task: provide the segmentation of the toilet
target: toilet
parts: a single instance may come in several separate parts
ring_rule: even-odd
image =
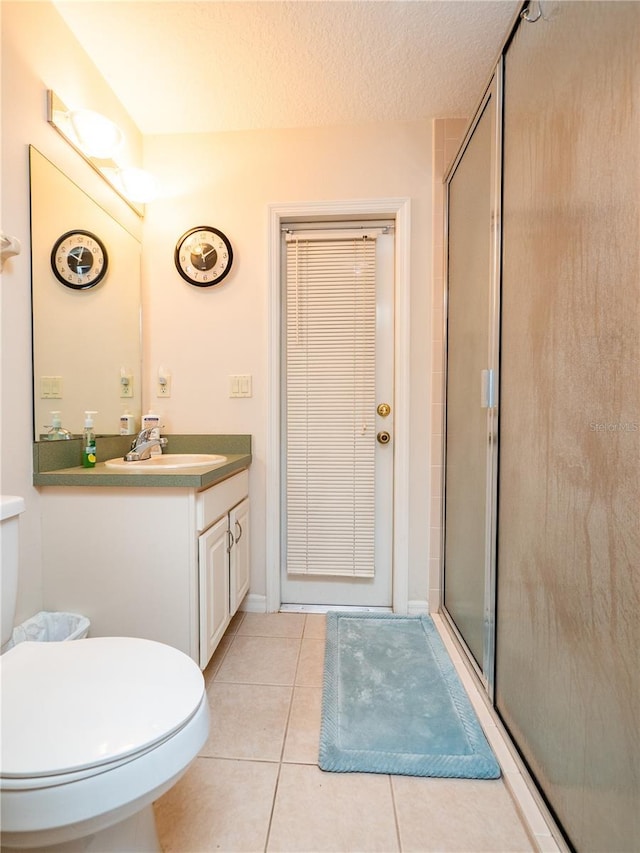
[[[101,637],[62,642],[22,642],[0,655],[1,710],[0,779],[0,805],[3,851],[28,849],[64,853],[120,851],[147,853],[160,850],[151,803],[178,781],[207,739],[209,716],[203,676],[196,664],[185,654],[169,646],[141,638]],[[18,566],[18,524],[25,500],[15,497],[1,497],[0,535],[2,551],[2,646],[10,639],[15,612]]]

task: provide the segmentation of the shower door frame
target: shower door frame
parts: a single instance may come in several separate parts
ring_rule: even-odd
[[[497,524],[498,448],[500,328],[501,240],[503,63],[501,56],[479,103],[455,158],[443,178],[445,207],[444,212],[445,231],[444,236],[444,342],[443,397],[444,403],[441,525],[442,535],[440,579],[441,598],[440,611],[450,629],[460,645],[493,703],[495,683]],[[490,190],[491,212],[489,291],[489,318],[487,368],[492,371],[491,392],[491,405],[487,406],[484,577],[483,649],[482,667],[476,660],[445,604],[446,574],[445,556],[446,552],[447,385],[448,369],[449,248],[449,199],[450,183],[484,112],[491,98],[494,102],[494,125],[492,130]]]

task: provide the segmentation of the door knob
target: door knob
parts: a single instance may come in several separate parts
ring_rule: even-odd
[[[385,445],[389,443],[391,439],[390,433],[386,431],[382,431],[377,433],[377,440],[380,444]]]
[[[389,404],[385,403],[380,403],[377,408],[377,413],[382,417],[386,417],[391,413],[391,408]]]

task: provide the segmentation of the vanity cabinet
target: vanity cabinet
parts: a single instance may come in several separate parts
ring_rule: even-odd
[[[233,616],[236,612],[248,590],[249,584],[249,497],[243,497],[244,490],[241,479],[231,478],[219,487],[218,491],[208,490],[199,495],[197,513],[199,532],[198,548],[200,628],[199,647],[199,662],[202,669],[206,666]]]
[[[202,490],[186,487],[78,487],[56,486],[41,488],[44,609],[77,612],[91,619],[90,636],[135,636],[164,642],[185,652],[204,668],[249,587],[249,527],[248,470],[243,470],[212,486]]]

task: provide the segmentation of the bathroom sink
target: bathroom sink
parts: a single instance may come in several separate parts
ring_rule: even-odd
[[[163,454],[139,461],[127,462],[121,457],[105,461],[106,467],[120,470],[141,471],[152,473],[160,471],[190,468],[223,463],[227,461],[227,456],[202,453],[186,453],[182,454]]]

